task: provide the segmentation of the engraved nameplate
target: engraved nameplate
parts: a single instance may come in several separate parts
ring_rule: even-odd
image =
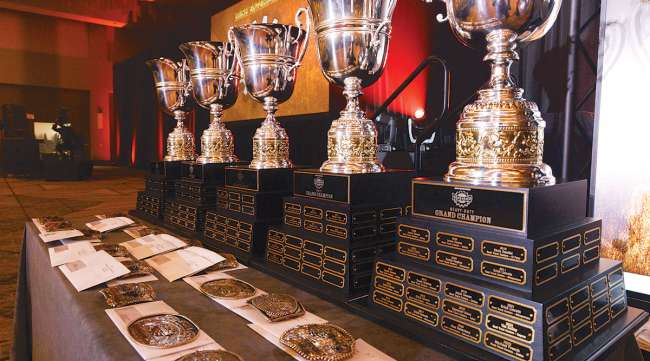
[[[481,330],[477,328],[456,320],[449,317],[443,316],[442,318],[441,325],[442,329],[452,334],[475,343],[480,343],[481,337]]]
[[[484,302],[484,294],[478,291],[470,289],[466,287],[451,283],[445,283],[445,289],[444,291],[445,295],[478,307],[482,307]]]
[[[397,283],[381,277],[376,277],[374,284],[375,289],[382,291],[395,296],[400,297],[404,295],[404,287],[402,283]]]
[[[431,326],[437,326],[438,322],[438,315],[434,312],[419,306],[410,302],[406,302],[404,306],[404,314],[407,316],[417,320]]]
[[[470,237],[453,234],[442,232],[438,232],[436,235],[436,243],[440,246],[442,246],[462,251],[466,251],[471,252],[474,248],[474,240]]]
[[[429,248],[403,242],[398,242],[398,253],[402,255],[420,260],[427,261],[430,259],[430,252]]]
[[[527,261],[527,252],[526,248],[504,244],[492,241],[482,241],[481,246],[481,252],[483,255],[515,262],[524,263]]]
[[[437,309],[439,305],[439,299],[437,296],[409,287],[408,287],[406,291],[406,300],[414,302],[420,304],[421,306],[429,308],[433,310]]]
[[[443,300],[442,307],[443,311],[448,314],[456,317],[460,319],[468,321],[479,325],[482,321],[482,311],[478,309],[455,302],[448,300]]]
[[[526,361],[532,360],[533,351],[532,348],[526,345],[515,342],[497,335],[491,332],[486,332],[485,339],[485,345],[489,348],[493,350],[519,360]]]
[[[376,274],[383,276],[387,278],[401,282],[405,281],[406,273],[403,268],[397,267],[381,262],[377,262],[375,268]]]
[[[436,251],[435,258],[435,262],[440,265],[455,269],[466,272],[473,272],[473,260],[472,258],[459,255],[443,251]]]
[[[394,297],[379,291],[373,291],[373,302],[398,312],[402,312],[402,300],[396,297]]]
[[[425,243],[430,243],[430,232],[429,230],[412,226],[403,224],[398,225],[398,236],[420,242]]]
[[[440,291],[441,287],[441,281],[432,277],[416,273],[416,272],[409,271],[407,281],[409,285],[422,288],[422,289],[434,292],[436,293]]]
[[[493,311],[533,324],[536,318],[536,310],[532,307],[510,300],[495,296],[488,296],[488,308]]]
[[[526,271],[522,269],[503,265],[486,261],[481,261],[481,274],[485,276],[515,284],[522,285],[526,284]]]

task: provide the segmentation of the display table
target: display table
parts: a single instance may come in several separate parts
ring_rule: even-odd
[[[51,267],[46,245],[39,239],[36,227],[30,222],[26,224],[18,282],[12,360],[85,360],[140,360],[139,356],[106,315],[106,305],[98,287],[79,293],[66,280],[59,270]],[[397,360],[447,360],[466,359],[497,360],[498,358],[484,354],[480,357],[472,348],[458,344],[441,345],[432,349],[405,336],[397,330],[390,330],[361,316],[363,312],[331,303],[252,268],[230,272],[230,274],[266,291],[291,294],[303,303],[307,310],[344,328]],[[289,360],[293,359],[250,329],[247,321],[198,292],[183,281],[168,282],[158,275],[159,281],[151,283],[160,299],[182,314],[188,317],[224,348],[239,354],[247,361]],[[645,312],[630,308],[626,316],[619,319],[624,325],[616,335],[605,333],[609,346],[592,352],[583,359],[614,360],[643,360],[632,333],[649,317]],[[131,239],[126,233],[118,231],[107,234],[105,243],[121,242]]]

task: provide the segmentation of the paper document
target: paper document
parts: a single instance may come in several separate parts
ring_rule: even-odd
[[[139,260],[163,253],[175,250],[179,248],[187,246],[187,244],[181,240],[168,234],[152,234],[121,243],[121,245],[127,249],[132,256]]]
[[[97,253],[91,242],[85,241],[77,242],[49,248],[48,250],[52,267],[58,266],[78,260],[90,254]]]
[[[124,227],[130,225],[134,223],[134,221],[126,217],[115,217],[113,218],[108,218],[86,223],[86,225],[89,229],[103,233]]]
[[[128,268],[104,251],[100,251],[85,256],[75,261],[59,266],[61,271],[77,291],[81,291],[124,275],[130,273]]]
[[[193,246],[168,253],[163,254],[147,259],[146,262],[171,282],[184,277],[197,273],[225,259],[225,258],[214,252],[203,248]]]

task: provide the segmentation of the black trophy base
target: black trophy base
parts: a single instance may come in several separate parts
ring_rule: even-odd
[[[204,164],[192,161],[186,161],[181,163],[181,178],[194,180],[215,186],[224,184],[225,178],[225,171],[226,167],[234,166],[244,164],[239,162],[233,163],[212,163]]]
[[[213,184],[207,183],[199,179],[181,178],[175,182],[175,199],[180,202],[186,203],[198,207],[202,207],[208,209],[215,209],[217,194],[217,187]]]
[[[479,227],[459,225],[451,222],[437,221],[433,222],[413,217],[399,218],[397,229],[397,251],[399,256],[424,265],[434,265],[451,272],[478,280],[503,286],[534,295],[541,290],[564,284],[567,278],[594,265],[600,257],[601,220],[586,217],[581,221],[554,228],[540,234],[525,236],[510,232],[499,232]]]
[[[521,234],[534,234],[556,226],[581,220],[586,214],[587,182],[583,180],[528,188],[510,188],[486,186],[478,186],[425,179],[414,179],[412,186],[412,213],[414,217],[435,220],[442,220],[456,223],[460,225],[473,225],[483,227],[487,229],[517,232]]]
[[[145,191],[150,194],[155,195],[159,197],[166,198],[173,197],[175,193],[175,188],[176,180],[168,179],[163,176],[154,174],[149,174],[145,176]]]
[[[591,272],[583,272],[568,280],[562,291],[552,290],[538,297],[528,298],[505,289],[448,273],[390,257],[377,259],[374,269],[372,287],[368,300],[375,310],[393,313],[411,326],[438,331],[498,356],[515,361],[538,361],[557,360],[580,350],[600,332],[611,326],[612,322],[624,315],[627,309],[627,302],[621,262],[605,259],[600,260],[597,269]]]
[[[225,169],[225,186],[230,189],[237,190],[259,192],[272,192],[276,191],[283,192],[291,192],[291,179],[295,168],[258,169],[252,169],[246,166],[232,166]]]
[[[345,174],[326,173],[315,170],[295,170],[294,175],[293,191],[295,196],[355,205],[360,204],[369,204],[378,203],[378,197],[382,203],[407,204],[410,200],[410,183],[415,174],[413,170],[389,170],[383,173]]]
[[[340,302],[361,296],[368,294],[373,264],[378,255],[386,254],[394,251],[394,242],[390,240],[381,240],[362,245],[346,246],[323,237],[319,238],[312,237],[303,232],[297,231],[285,226],[275,226],[269,228],[266,240],[265,260],[267,267],[281,273],[283,279],[293,279],[302,285],[309,285],[319,293],[324,292]]]
[[[198,206],[176,200],[166,202],[165,204],[163,220],[165,225],[185,236],[190,236],[195,237],[203,231],[204,219],[207,208],[202,206]]]
[[[251,191],[222,187],[217,187],[217,208],[222,209],[252,217],[260,220],[275,219],[279,219],[282,214],[282,209],[283,197],[290,193],[287,191]]]
[[[137,197],[136,210],[147,215],[156,219],[162,219],[164,211],[164,198],[156,193],[151,193],[146,191],[138,192]]]
[[[361,244],[374,240],[391,238],[395,235],[397,218],[404,213],[404,204],[396,203],[378,203],[353,205],[294,196],[285,198],[283,207],[284,211],[283,223],[288,226],[306,232],[307,236],[322,238],[329,238],[331,242],[341,244]]]
[[[158,161],[150,163],[150,174],[155,175],[161,176],[166,179],[172,180],[177,179],[181,177],[182,161]]]
[[[207,212],[205,219],[205,225],[203,233],[203,237],[204,245],[208,248],[217,251],[225,251],[233,254],[246,265],[254,256],[263,257],[266,245],[265,239],[268,228],[272,224],[276,224],[278,220],[271,220],[261,221],[256,218],[225,210],[219,209]]]

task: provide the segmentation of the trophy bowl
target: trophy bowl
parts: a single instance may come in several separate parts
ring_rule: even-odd
[[[376,82],[381,75],[386,63],[391,29],[391,19],[398,0],[352,0],[348,1],[326,0],[308,0],[318,39],[318,52],[322,73],[332,83],[344,87],[343,93],[347,99],[346,109],[341,112],[340,118],[334,121],[328,133],[328,160],[321,166],[320,171],[338,173],[375,173],[385,171],[384,167],[377,159],[377,131],[372,121],[368,120],[359,106],[359,98],[362,94],[362,89]]]
[[[202,154],[197,158],[197,162],[202,164],[215,163],[231,163],[239,160],[234,153],[234,138],[232,132],[227,129],[221,120],[224,111],[237,103],[240,70],[233,43],[228,42],[196,41],[182,44],[178,47],[186,58],[190,72],[190,79],[195,100],[202,107],[210,110],[210,125],[203,133],[201,139],[201,148]]]
[[[308,46],[310,26],[310,20],[307,15],[305,31],[299,17],[308,13],[306,9],[300,8],[295,16],[295,25],[281,24],[275,20],[269,24],[266,19],[261,23],[255,23],[231,28],[229,34],[230,39],[235,43],[236,51],[241,67],[246,90],[251,97],[258,102],[262,103],[267,116],[253,138],[253,158],[249,167],[256,169],[283,168],[291,168],[292,164],[289,158],[289,139],[284,128],[277,122],[275,115],[278,108],[278,104],[286,101],[292,96],[295,84],[297,72]]]
[[[187,161],[195,159],[194,144],[194,139],[192,133],[187,130],[184,125],[184,121],[186,114],[191,108],[189,101],[189,88],[186,73],[186,66],[183,64],[180,65],[171,60],[164,58],[159,58],[145,62],[153,74],[158,100],[164,111],[174,116],[177,122],[176,128],[170,133],[167,139],[167,154],[164,161]]]
[[[561,0],[444,0],[447,8],[447,18],[454,33],[464,45],[473,46],[481,43],[486,45],[488,52],[484,59],[491,62],[491,75],[488,85],[478,91],[478,100],[466,106],[457,124],[456,139],[456,161],[450,165],[444,180],[455,182],[501,186],[523,187],[556,183],[551,168],[543,162],[544,131],[545,123],[536,104],[523,98],[523,90],[515,85],[510,75],[510,67],[519,57],[516,51],[517,43],[533,41],[544,36],[556,21],[561,5]],[[445,20],[439,15],[438,21]]]

